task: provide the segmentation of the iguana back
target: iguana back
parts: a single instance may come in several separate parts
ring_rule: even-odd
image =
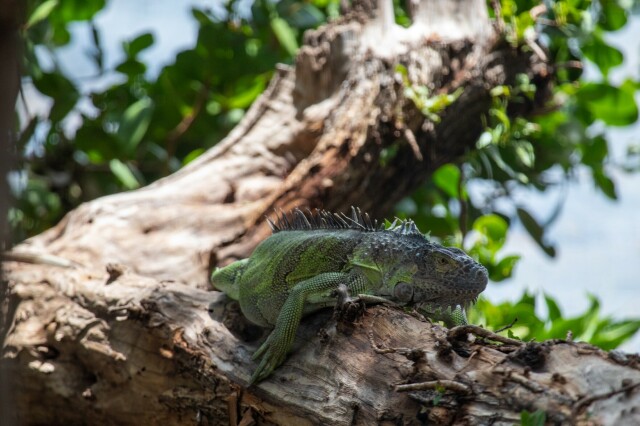
[[[278,315],[291,291],[298,283],[324,273],[333,272],[342,272],[348,263],[352,249],[362,240],[363,233],[352,230],[315,230],[305,231],[297,230],[277,233],[263,241],[255,250],[249,259],[244,270],[235,283],[239,288],[239,302],[244,315],[255,324],[267,327],[275,326]],[[307,305],[304,314],[308,313],[323,307]],[[330,302],[336,300],[329,298]]]

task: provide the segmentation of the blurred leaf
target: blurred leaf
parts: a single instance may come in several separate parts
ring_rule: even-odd
[[[609,198],[613,200],[617,200],[617,196],[614,183],[609,176],[607,176],[603,168],[594,168],[593,171],[593,175],[594,181],[597,187]]]
[[[435,184],[449,196],[453,198],[459,198],[458,187],[461,173],[457,166],[450,164],[445,164],[437,169],[432,175],[432,179]]]
[[[204,149],[200,148],[190,152],[183,160],[183,166],[189,163],[194,160],[205,152]]]
[[[544,252],[551,257],[555,257],[556,252],[554,246],[547,244],[544,240],[544,228],[533,218],[529,212],[522,208],[518,207],[517,210],[517,214],[525,228]]]
[[[546,413],[541,410],[537,410],[532,413],[525,410],[521,412],[521,421],[520,426],[544,426],[546,423]]]
[[[191,9],[191,13],[194,18],[195,18],[199,25],[207,25],[212,23],[212,21],[210,17],[200,9],[194,7],[192,8]]]
[[[608,154],[608,145],[606,139],[601,135],[584,140],[583,144],[580,146],[582,155],[581,159],[582,163],[591,167],[597,167],[602,165]]]
[[[33,80],[33,82],[36,87],[41,93],[54,99],[62,97],[69,97],[70,95],[77,99],[78,96],[77,91],[74,85],[64,75],[59,72],[43,72],[39,78]]]
[[[522,140],[518,141],[513,141],[518,160],[525,166],[529,168],[533,168],[535,161],[535,156],[534,149],[531,143],[527,141]]]
[[[280,44],[287,52],[291,56],[295,55],[298,49],[298,45],[294,31],[287,22],[283,19],[279,17],[274,17],[276,18],[271,19],[271,27],[277,39]]]
[[[500,246],[504,243],[508,226],[507,222],[502,218],[494,214],[490,214],[479,217],[473,224],[473,229],[482,234],[487,236],[492,241],[496,243]]]
[[[610,69],[621,65],[623,61],[623,54],[617,49],[605,43],[601,37],[595,33],[588,43],[582,45],[581,49],[587,59],[594,63],[600,70],[605,77],[608,75]]]
[[[33,82],[37,89],[43,94],[50,97],[54,100],[54,104],[50,112],[50,121],[57,122],[63,119],[74,107],[80,96],[74,85],[63,75],[59,72],[50,72],[52,73],[43,72],[38,78],[34,78]]]
[[[604,30],[609,31],[616,31],[622,28],[627,23],[626,11],[620,6],[616,0],[601,0],[599,3],[602,8],[602,12],[598,21]]]
[[[547,307],[549,320],[553,322],[561,318],[562,316],[561,311],[556,301],[549,295],[545,293],[544,296]]]
[[[228,100],[226,107],[230,109],[239,108],[248,108],[252,103],[264,90],[268,79],[264,78],[266,76],[257,76],[252,79],[251,85],[243,89],[238,88],[237,92],[230,98]]]
[[[638,333],[640,326],[640,319],[632,319],[630,320],[625,320],[615,323],[611,323],[601,327],[595,335],[591,338],[590,342],[595,345],[600,347],[605,350],[611,350],[616,348]]]
[[[121,161],[117,159],[112,159],[109,163],[109,167],[112,172],[126,189],[134,189],[139,187],[140,185],[132,172],[126,164]]]
[[[85,125],[79,128],[76,134],[75,142],[76,148],[87,155],[88,161],[94,164],[103,164],[112,159],[118,157],[119,151],[119,146],[118,142],[113,135],[107,133],[94,122],[85,119]]]
[[[55,13],[55,18],[61,23],[67,24],[72,21],[85,21],[90,19],[99,11],[104,8],[105,0],[64,0],[60,5],[56,14]]]
[[[588,110],[597,118],[609,125],[616,126],[625,126],[634,123],[638,117],[638,110],[634,99],[635,91],[635,83],[628,81],[618,88],[604,83],[585,83],[577,93],[577,98],[579,102],[583,102]]]
[[[133,152],[144,136],[147,130],[152,117],[154,104],[150,98],[144,98],[129,106],[123,113],[118,130],[117,137],[126,148],[127,152],[130,154]]]
[[[150,33],[144,33],[135,38],[129,42],[123,42],[123,49],[126,55],[133,58],[134,57],[143,50],[153,45],[154,41],[154,36]]]
[[[26,24],[27,29],[48,18],[58,4],[58,0],[46,0],[36,7],[36,8],[29,17]]]
[[[511,255],[505,257],[498,262],[494,267],[490,268],[490,279],[495,282],[501,281],[511,277],[514,269],[521,257],[522,256],[516,255]]]
[[[145,64],[138,61],[134,59],[128,59],[116,66],[115,70],[131,77],[136,75],[143,74],[146,70]]]

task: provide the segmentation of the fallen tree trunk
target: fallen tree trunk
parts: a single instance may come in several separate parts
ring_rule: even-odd
[[[485,1],[420,1],[411,29],[395,27],[387,1],[375,15],[366,2],[358,2],[346,17],[307,34],[294,68],[282,67],[239,125],[223,142],[177,173],[143,189],[95,200],[71,212],[54,228],[19,245],[5,264],[2,312],[3,368],[13,371],[15,421],[22,423],[140,423],[277,424],[466,423],[514,423],[522,411],[544,410],[550,422],[591,421],[609,424],[640,415],[631,408],[638,404],[638,357],[606,353],[588,345],[562,341],[523,345],[509,340],[501,346],[481,339],[468,341],[469,330],[446,330],[390,308],[374,307],[353,324],[337,322],[324,313],[307,318],[298,334],[295,351],[267,382],[246,388],[260,331],[244,322],[234,305],[218,292],[207,291],[210,269],[247,256],[268,231],[261,218],[273,208],[318,207],[341,211],[355,204],[379,218],[441,165],[458,159],[475,144],[491,101],[490,88],[513,82],[516,75],[524,72],[537,87],[538,98],[515,113],[530,113],[545,101],[552,69],[532,51],[504,44],[488,19]],[[426,86],[432,94],[450,94],[461,88],[463,93],[433,123],[404,94],[405,84],[396,67],[402,64],[412,85]],[[410,382],[424,383],[411,389],[396,386]]]
[[[254,333],[222,308],[227,299],[219,293],[202,291],[182,284],[160,282],[125,272],[110,283],[108,273],[40,266],[17,275],[25,281],[12,281],[12,306],[16,307],[16,323],[4,345],[5,368],[17,368],[16,398],[20,423],[162,424],[252,424],[250,420],[279,424],[459,424],[517,424],[521,412],[543,410],[551,424],[632,424],[638,420],[640,372],[638,356],[608,353],[586,344],[561,341],[525,344],[494,336],[469,341],[466,328],[451,330],[419,320],[400,311],[384,307],[371,308],[354,324],[335,323],[327,312],[304,320],[296,339],[296,350],[270,379],[257,386],[245,388],[253,366],[249,356],[257,346]],[[492,343],[491,337],[506,342],[501,345]]]

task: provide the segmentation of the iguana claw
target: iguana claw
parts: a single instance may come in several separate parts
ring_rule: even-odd
[[[282,338],[277,337],[277,334],[274,329],[267,339],[253,355],[251,359],[255,361],[260,360],[259,364],[252,375],[250,381],[250,385],[260,381],[264,379],[270,375],[276,367],[278,367],[284,360],[288,351],[282,347],[288,348]]]

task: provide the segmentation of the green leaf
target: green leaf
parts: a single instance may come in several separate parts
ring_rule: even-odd
[[[500,260],[497,264],[490,269],[490,279],[495,282],[498,282],[511,277],[513,272],[514,268],[521,257],[518,255],[509,255]]]
[[[149,98],[143,98],[129,106],[123,113],[119,126],[117,134],[118,139],[123,145],[129,154],[133,152],[144,136],[147,130],[153,114],[154,102]]]
[[[71,39],[71,35],[66,26],[55,28],[52,37],[52,41],[54,45],[61,46],[65,45],[69,43]],[[57,15],[53,14],[50,20],[53,20],[52,17]]]
[[[581,49],[586,58],[595,64],[600,70],[605,77],[609,74],[609,70],[622,64],[624,58],[622,52],[615,48],[605,43],[601,36],[596,33],[591,37],[588,43],[582,45]]]
[[[598,22],[603,29],[607,31],[616,31],[622,28],[626,24],[627,20],[626,11],[620,6],[616,0],[601,0],[600,3],[602,10]]]
[[[154,36],[150,33],[144,33],[129,42],[123,42],[123,48],[128,57],[134,57],[143,50],[153,45],[154,41]]]
[[[103,164],[112,159],[121,155],[118,142],[112,134],[106,133],[99,123],[88,119],[84,116],[84,125],[77,130],[75,141],[75,145],[76,149],[86,154],[90,162],[94,164]]]
[[[591,167],[601,167],[608,154],[608,146],[607,141],[601,134],[592,138],[584,140],[580,147],[580,151],[582,154],[581,161],[582,163]]]
[[[59,8],[55,15],[51,15],[61,24],[66,25],[71,21],[85,21],[91,19],[96,13],[104,8],[105,4],[105,0],[65,0],[60,3]]]
[[[238,87],[233,96],[229,98],[226,107],[230,109],[239,108],[248,108],[258,96],[263,92],[268,80],[264,75],[260,75],[253,78],[251,83],[246,87]]]
[[[146,66],[145,64],[134,59],[128,59],[116,66],[115,70],[128,76],[131,77],[142,74],[146,71]]]
[[[615,185],[611,178],[607,175],[602,167],[598,167],[593,169],[592,168],[593,174],[594,182],[599,189],[610,199],[615,200],[618,198],[617,195]]]
[[[202,11],[196,8],[192,8],[191,11],[192,15],[197,21],[200,26],[201,26],[213,23],[212,22],[211,18],[205,13]]]
[[[459,198],[459,194],[458,187],[460,179],[460,171],[458,167],[452,164],[445,164],[437,169],[433,174],[432,179],[435,185],[442,190],[449,196],[453,198]]]
[[[640,320],[636,319],[632,319],[630,320],[624,320],[617,323],[607,325],[597,332],[589,342],[606,350],[614,349],[635,335],[640,328]]]
[[[556,252],[554,246],[547,244],[544,240],[544,228],[533,218],[529,212],[522,208],[518,207],[517,210],[517,214],[525,228],[532,237],[537,244],[542,248],[545,253],[551,257],[555,257]]]
[[[544,296],[547,307],[549,320],[552,322],[562,318],[562,314],[560,309],[556,301],[552,297],[545,293],[544,292]]]
[[[135,176],[127,165],[118,159],[112,159],[109,163],[110,170],[122,184],[125,188],[130,189],[137,189],[140,185]]]
[[[614,126],[627,126],[637,121],[638,115],[638,109],[634,99],[635,91],[635,84],[629,80],[619,87],[612,86],[605,83],[588,83],[583,85],[576,95],[578,102],[583,102],[588,110],[594,115],[594,117],[601,120],[606,124]]]
[[[43,94],[52,98],[54,102],[49,115],[49,119],[53,122],[57,122],[63,119],[74,107],[79,97],[79,93],[69,79],[59,72],[46,73],[44,71],[38,78],[34,78],[33,82],[37,89]]]
[[[34,78],[33,82],[36,87],[41,93],[54,99],[57,99],[61,97],[71,97],[78,98],[78,93],[72,82],[60,72],[43,72],[39,78]]]
[[[182,162],[183,166],[189,163],[194,160],[206,151],[202,148],[199,148],[192,151],[184,157],[183,161]]]
[[[26,24],[27,29],[48,18],[52,12],[58,4],[58,0],[47,0],[40,4],[33,12],[30,16]]]
[[[290,26],[285,20],[279,17],[274,17],[270,22],[272,30],[281,46],[286,50],[289,55],[294,56],[298,50],[298,46],[294,30]]]
[[[513,141],[514,146],[517,157],[521,164],[529,168],[533,168],[535,161],[535,154],[533,146],[529,141],[520,140],[518,141]]]
[[[546,421],[546,414],[544,411],[538,410],[532,413],[525,410],[521,412],[521,426],[544,426]]]
[[[494,214],[487,214],[489,215],[484,215],[475,220],[473,227],[474,230],[487,237],[496,247],[497,250],[504,244],[508,227],[506,220],[499,216]]]

